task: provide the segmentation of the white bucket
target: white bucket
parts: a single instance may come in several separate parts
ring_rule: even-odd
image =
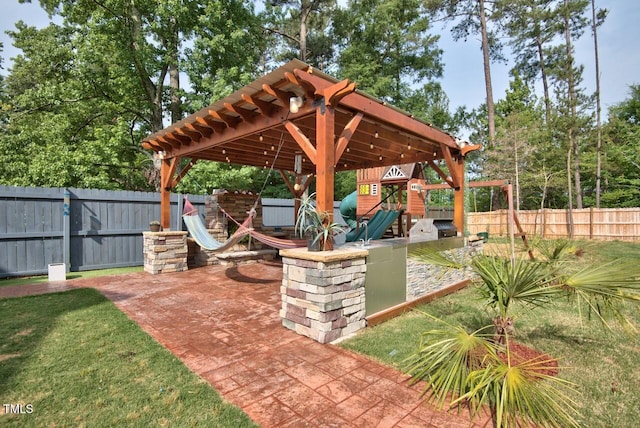
[[[48,282],[57,281],[66,281],[66,267],[65,263],[54,263],[48,265]]]

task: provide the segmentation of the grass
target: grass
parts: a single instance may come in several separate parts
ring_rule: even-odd
[[[84,278],[89,278],[101,276],[139,272],[143,271],[143,266],[136,266],[134,267],[113,268],[107,269],[95,270],[79,272],[71,272],[66,275],[67,280],[70,280]],[[7,286],[31,284],[48,282],[48,276],[34,276],[32,277],[13,278],[5,279],[0,279],[0,286]]]
[[[591,427],[636,426],[640,416],[640,369],[640,337],[637,333],[629,334],[620,329],[606,330],[596,321],[580,320],[575,305],[563,299],[550,306],[533,310],[522,309],[516,313],[516,340],[521,343],[560,359],[561,377],[578,385],[576,394],[572,397],[579,405],[582,425]],[[425,311],[448,322],[463,325],[470,331],[491,324],[492,313],[488,312],[475,289],[470,287],[464,290],[420,307],[416,310],[367,330],[340,345],[344,348],[368,355],[402,370],[402,361],[418,347],[421,332],[438,327],[436,323],[417,311]],[[640,244],[616,242],[586,242],[585,263],[605,262],[621,256],[640,258]],[[628,306],[628,312],[636,324],[640,326],[640,305]]]
[[[179,360],[145,333],[110,302],[93,289],[82,289],[68,292],[31,297],[0,300],[0,403],[32,405],[33,412],[29,414],[3,414],[0,406],[0,427],[67,426],[194,426],[243,427],[256,426],[241,410],[223,402],[217,392],[207,383],[188,370]]]

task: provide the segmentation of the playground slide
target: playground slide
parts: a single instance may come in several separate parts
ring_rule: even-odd
[[[339,209],[341,215],[348,226],[352,229],[356,228],[357,224],[356,220],[357,200],[357,195],[356,190],[345,197],[341,202]]]
[[[386,211],[386,215],[382,217],[379,223],[373,227],[369,227],[369,238],[376,240],[377,239],[381,239],[385,232],[393,223],[398,217],[401,214],[402,210],[389,210],[391,211]]]
[[[356,241],[360,239],[367,239],[371,237],[370,232],[372,227],[377,227],[382,218],[382,217],[386,216],[386,211],[382,210],[378,210],[374,215],[367,223],[367,227],[363,226],[360,226],[359,231],[355,228],[348,232],[346,238],[346,242],[352,242]]]

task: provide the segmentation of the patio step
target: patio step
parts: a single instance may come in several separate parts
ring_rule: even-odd
[[[253,263],[259,260],[272,260],[278,255],[278,251],[274,249],[263,249],[261,250],[253,250],[241,251],[227,252],[216,254],[216,257],[219,261],[221,265],[233,265]]]

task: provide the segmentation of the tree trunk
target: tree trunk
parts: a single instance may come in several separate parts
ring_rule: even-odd
[[[541,36],[540,36],[539,31],[536,37],[536,42],[538,53],[541,76],[543,87],[543,92],[545,108],[545,123],[548,124],[550,120],[551,114],[551,98],[550,98],[548,81],[545,64],[545,59],[542,44]]]
[[[520,208],[520,196],[519,173],[519,157],[518,146],[519,142],[517,136],[514,140],[514,146],[515,168],[515,187],[516,191],[515,204],[515,208],[518,212]]]
[[[602,143],[601,120],[601,106],[600,83],[599,58],[597,34],[597,26],[595,4],[595,0],[591,0],[592,12],[592,27],[594,40],[595,70],[596,77],[595,81],[596,85],[596,105],[597,135],[597,154],[596,177],[596,208],[600,208],[601,186],[601,161]]]
[[[483,58],[486,93],[486,100],[488,115],[488,121],[489,143],[490,147],[494,147],[495,141],[495,112],[492,90],[492,83],[490,67],[489,45],[485,9],[484,0],[478,0],[479,14],[480,18],[482,45]]]
[[[313,6],[313,2],[310,4],[301,1],[301,10],[300,31],[300,35],[299,39],[300,43],[300,57],[301,61],[306,62],[307,58],[307,45],[306,41],[307,35],[307,23],[311,10]]]
[[[569,238],[572,239],[574,235],[573,214],[573,201],[571,171],[572,170],[571,165],[572,152],[573,148],[571,143],[572,139],[572,131],[570,128],[568,132],[569,139],[568,146],[567,159],[566,170],[567,174],[568,190],[568,220],[567,218],[568,234]]]
[[[155,132],[159,131],[164,128],[163,121],[162,93],[162,88],[153,83],[139,56],[141,55],[139,41],[142,36],[142,19],[134,1],[130,0],[130,42],[134,66],[139,77],[151,110],[150,125],[150,131]],[[164,68],[159,77],[160,86],[164,79],[166,72]]]
[[[179,44],[179,36],[176,23],[175,18],[171,18],[171,22],[174,28],[171,41],[169,42],[170,56],[169,72],[170,90],[171,120],[172,123],[176,123],[182,119],[182,108],[180,96],[179,60],[178,56]]]
[[[574,73],[572,47],[570,31],[569,0],[565,0],[565,33],[567,64],[567,73],[568,95],[571,114],[568,134],[569,146],[569,152],[573,151],[574,157],[574,176],[576,196],[576,205],[578,209],[582,208],[581,182],[579,152],[579,147],[577,139],[573,133],[577,118],[577,103],[575,91],[575,78]],[[572,155],[569,153],[568,158],[568,163]]]

